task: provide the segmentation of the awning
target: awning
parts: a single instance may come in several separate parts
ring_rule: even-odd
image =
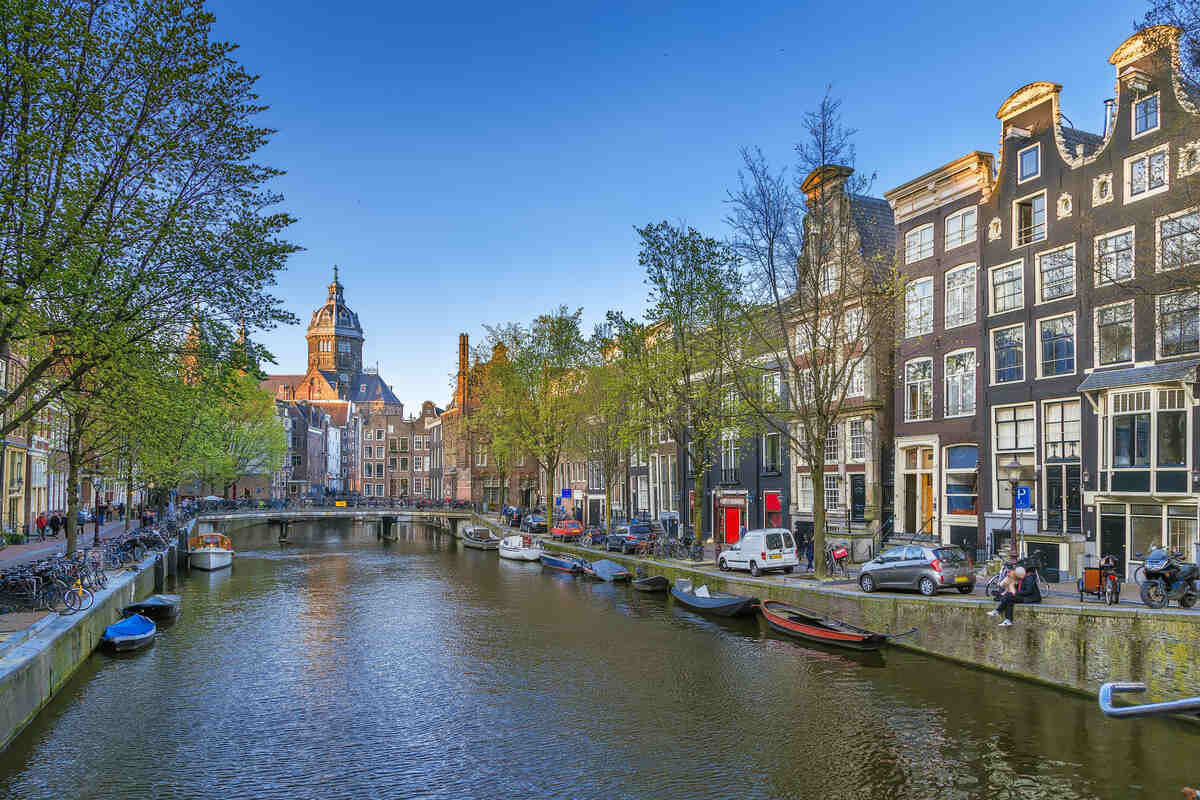
[[[769,492],[764,494],[765,508],[767,512],[777,512],[781,511],[780,494],[777,492]]]
[[[1177,382],[1194,382],[1196,378],[1196,369],[1200,364],[1200,359],[1190,359],[1146,366],[1096,372],[1088,376],[1078,388],[1080,392],[1095,391],[1149,384]]]

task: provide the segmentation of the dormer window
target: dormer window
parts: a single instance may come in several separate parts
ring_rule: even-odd
[[[1040,174],[1040,144],[1035,144],[1018,151],[1018,183],[1023,182],[1037,178]]]
[[[1159,95],[1156,93],[1133,102],[1133,139],[1158,129],[1160,124],[1159,105]]]

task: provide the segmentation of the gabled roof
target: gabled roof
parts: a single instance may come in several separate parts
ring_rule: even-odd
[[[353,377],[349,392],[351,400],[356,403],[379,402],[397,404],[401,402],[378,374],[358,373]]]
[[[1191,382],[1196,380],[1196,369],[1200,364],[1200,358],[1180,361],[1092,373],[1078,386],[1078,391],[1085,392],[1132,386],[1186,381]]]
[[[1103,144],[1104,140],[1102,136],[1089,132],[1066,126],[1061,126],[1061,133],[1069,155],[1075,158],[1077,145],[1083,145],[1083,156],[1088,156],[1097,151]]]
[[[863,256],[870,259],[880,256],[889,257],[895,252],[896,236],[893,211],[889,203],[885,199],[853,194],[851,198],[851,209],[860,238]]]

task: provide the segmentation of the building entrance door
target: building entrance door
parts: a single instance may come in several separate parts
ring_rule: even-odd
[[[850,477],[850,500],[851,520],[860,522],[865,520],[865,506],[866,502],[865,481],[865,474],[852,474]]]
[[[724,518],[723,528],[724,534],[724,543],[729,544],[735,543],[739,540],[740,522],[740,508],[731,506],[722,507]]]
[[[924,535],[933,535],[932,525],[933,513],[933,482],[931,473],[921,473],[920,478],[920,508],[921,516],[917,533]]]
[[[904,528],[902,532],[910,534],[935,535],[933,522],[934,512],[933,447],[915,446],[903,449],[904,493]]]
[[[1100,525],[1100,557],[1113,555],[1117,560],[1116,568],[1119,575],[1124,575],[1126,567],[1126,520],[1123,506],[1118,506],[1122,509],[1120,515],[1102,513]]]

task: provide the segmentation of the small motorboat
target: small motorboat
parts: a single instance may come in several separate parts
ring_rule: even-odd
[[[144,600],[128,605],[122,609],[122,615],[127,617],[137,613],[154,620],[168,620],[176,618],[179,614],[181,609],[181,597],[177,595],[156,594]]]
[[[542,553],[541,548],[531,535],[525,534],[523,535],[513,535],[503,538],[499,544],[499,557],[519,561],[538,561]]]
[[[188,545],[190,566],[196,568],[204,570],[217,570],[231,565],[234,552],[229,538],[221,534],[213,533],[205,533],[190,538]]]
[[[611,560],[602,560],[591,562],[581,559],[581,566],[583,574],[593,579],[612,582],[629,581],[631,576],[628,571],[621,565]]]
[[[475,549],[484,550],[498,550],[500,545],[500,539],[493,534],[489,528],[480,526],[464,529],[462,539],[464,546]]]
[[[650,593],[667,592],[670,587],[670,582],[668,578],[660,575],[656,576],[643,576],[632,579],[631,585],[635,590]]]
[[[149,646],[156,637],[157,627],[153,621],[140,614],[134,614],[106,628],[100,642],[118,652],[137,650]]]
[[[691,579],[679,578],[671,589],[671,594],[677,601],[694,610],[727,617],[733,617],[752,612],[759,602],[756,597],[735,595],[709,590],[706,584],[693,590]]]
[[[575,556],[563,553],[543,552],[539,559],[544,567],[556,570],[572,573],[579,573],[582,569],[582,560]]]
[[[859,650],[877,650],[889,642],[894,636],[867,630],[815,612],[777,601],[766,601],[759,606],[771,628],[780,633],[795,638]],[[906,636],[916,632],[915,628],[902,635]]]

